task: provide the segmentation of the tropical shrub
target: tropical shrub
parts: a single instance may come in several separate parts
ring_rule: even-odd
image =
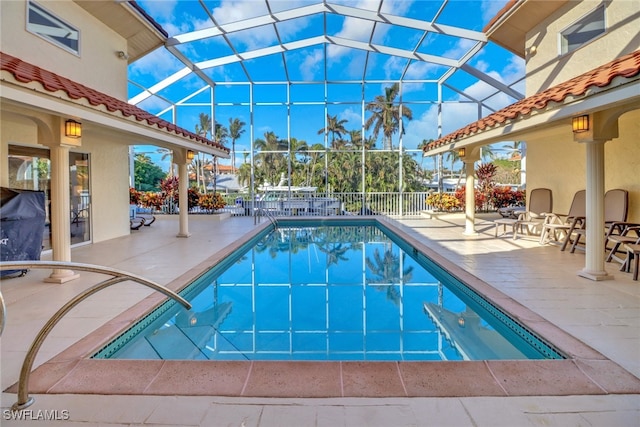
[[[463,187],[458,189],[455,193],[455,197],[461,209],[465,209],[466,203],[466,189],[467,188]],[[476,211],[480,211],[486,202],[486,196],[479,191],[474,191],[474,195]]]
[[[198,201],[198,206],[205,210],[214,211],[223,208],[226,204],[221,194],[217,193],[212,194],[200,194]]]
[[[428,196],[426,201],[428,206],[432,206],[435,210],[442,211],[450,211],[460,206],[459,201],[455,196],[450,194],[444,193],[433,193]]]
[[[142,192],[130,187],[129,190],[130,204],[134,205],[138,205],[142,196]]]
[[[525,193],[519,190],[513,190],[509,187],[505,186],[506,187],[494,187],[490,200],[490,201],[494,208],[498,208],[516,205],[524,205],[525,197]]]
[[[476,209],[484,211],[488,210],[488,206],[484,205],[491,199],[494,192],[495,184],[494,178],[496,174],[497,168],[494,164],[488,163],[479,165],[475,173],[478,180],[478,188],[477,190],[483,197],[479,199],[476,195]],[[481,203],[477,202],[481,201]]]
[[[147,208],[151,208],[154,212],[161,210],[165,200],[165,198],[163,194],[159,192],[145,192],[141,194],[140,201],[140,206]]]

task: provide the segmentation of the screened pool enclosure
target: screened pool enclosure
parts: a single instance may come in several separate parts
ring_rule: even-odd
[[[524,60],[488,41],[482,29],[506,2],[374,1],[314,2],[310,1],[177,2],[170,14],[157,1],[140,2],[144,9],[170,33],[165,46],[129,65],[129,102],[180,126],[217,140],[232,150],[230,160],[197,155],[192,165],[192,174],[203,191],[232,193],[226,201],[285,200],[316,198],[339,202],[339,211],[357,213],[411,214],[424,209],[427,192],[442,189],[443,178],[457,179],[463,169],[455,154],[423,159],[421,148],[428,142],[523,98]],[[289,204],[292,213],[317,212],[308,205]]]

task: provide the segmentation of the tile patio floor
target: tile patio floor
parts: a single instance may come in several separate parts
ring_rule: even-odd
[[[379,398],[262,398],[206,396],[147,396],[83,394],[37,394],[30,416],[38,417],[38,410],[68,411],[69,421],[13,421],[5,410],[16,400],[15,394],[3,392],[1,426],[24,425],[87,425],[268,426],[633,426],[640,426],[640,394],[615,394],[519,397]],[[634,282],[629,273],[619,272],[615,263],[605,266],[615,280],[594,282],[576,276],[584,263],[584,254],[563,252],[553,246],[540,246],[532,239],[493,238],[494,226],[487,219],[477,221],[478,237],[463,236],[463,219],[459,217],[437,220],[421,218],[398,220],[409,233],[450,260],[612,360],[634,375],[640,378],[640,282]],[[252,218],[232,217],[220,222],[206,216],[192,216],[190,220],[191,238],[177,239],[177,217],[161,217],[150,227],[133,232],[130,236],[76,248],[72,252],[72,261],[104,265],[134,273],[163,284],[169,284],[256,227]],[[4,391],[17,381],[22,360],[37,331],[58,308],[81,291],[104,278],[90,273],[81,273],[80,279],[61,285],[43,283],[49,270],[32,270],[23,278],[2,281],[2,291],[7,304],[8,321],[0,345],[1,386]],[[116,285],[93,296],[74,309],[55,327],[39,352],[36,365],[42,364],[152,293],[140,285]]]

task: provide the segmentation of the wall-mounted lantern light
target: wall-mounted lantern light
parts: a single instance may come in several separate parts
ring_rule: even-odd
[[[193,160],[195,156],[195,155],[194,151],[190,150],[187,150],[186,156],[189,161]]]
[[[581,116],[573,117],[572,120],[572,129],[574,133],[576,133],[585,132],[589,130],[589,116],[587,115],[583,115]]]
[[[80,138],[82,135],[82,128],[81,123],[71,119],[70,119],[65,122],[65,136],[72,138]]]
[[[461,158],[465,157],[466,153],[466,149],[464,148],[459,148],[458,151],[458,156]]]

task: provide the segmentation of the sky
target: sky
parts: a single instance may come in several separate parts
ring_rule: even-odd
[[[215,91],[208,90],[205,81],[192,72],[180,73],[186,66],[165,48],[160,48],[129,65],[129,102],[194,132],[200,113],[215,115],[216,122],[228,126],[230,118],[238,118],[247,124],[245,133],[236,143],[236,151],[250,150],[252,138],[264,138],[265,132],[273,132],[282,140],[291,137],[308,142],[326,144],[324,135],[317,132],[325,127],[324,101],[326,96],[328,114],[346,122],[346,130],[360,130],[370,113],[363,112],[362,93],[366,104],[384,93],[384,89],[403,76],[401,100],[413,113],[413,120],[406,120],[402,144],[405,149],[413,150],[425,139],[436,139],[518,100],[500,92],[485,82],[462,70],[454,71],[439,88],[435,81],[442,78],[450,67],[432,62],[412,60],[388,53],[393,49],[401,49],[425,58],[437,57],[436,61],[458,61],[465,55],[473,54],[467,65],[524,94],[524,60],[490,42],[476,52],[472,51],[483,28],[505,4],[508,0],[472,1],[451,0],[442,8],[441,0],[383,0],[337,0],[328,4],[346,8],[348,14],[357,7],[375,15],[379,10],[395,19],[376,23],[353,16],[329,13],[296,14],[297,8],[318,5],[316,0],[241,0],[203,1],[206,10],[198,0],[138,0],[139,4],[177,41],[176,49],[201,69],[208,80],[215,83]],[[432,22],[441,33],[415,28],[418,21]],[[261,54],[280,43],[288,47],[284,53]],[[279,19],[275,25],[257,25],[270,14]],[[437,101],[440,89],[443,102],[439,129]],[[212,32],[213,20],[225,30],[226,34]],[[325,35],[339,42],[331,44],[317,40]],[[471,99],[484,100],[484,108],[479,108],[476,102],[463,102]],[[147,96],[142,89],[154,87],[154,96]],[[401,143],[397,133],[392,140],[395,147]],[[240,164],[244,156],[237,154],[235,163]],[[212,99],[218,104],[213,111],[209,105]],[[383,147],[381,135],[375,148]],[[369,52],[357,47],[374,46]],[[254,82],[252,94],[248,79]],[[236,53],[246,59],[239,62]],[[252,99],[254,103],[253,112],[249,105]],[[172,84],[164,83],[170,77]]]

